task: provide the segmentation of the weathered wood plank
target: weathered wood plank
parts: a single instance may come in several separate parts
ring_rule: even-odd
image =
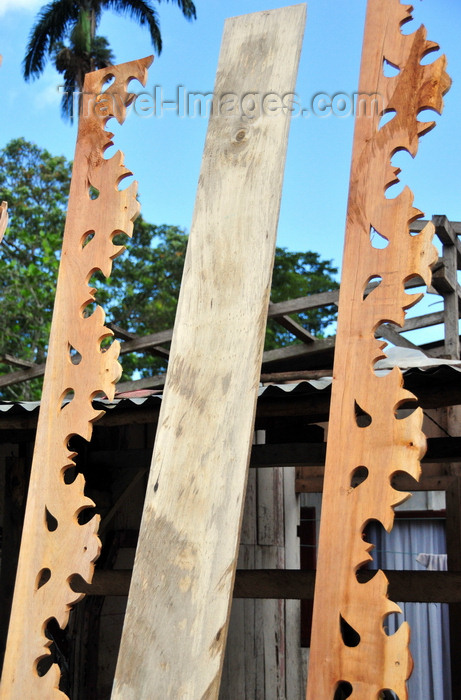
[[[304,667],[300,642],[301,618],[301,608],[299,600],[285,600],[285,636],[286,700],[297,700],[302,697],[305,692],[303,676]],[[284,515],[285,537],[285,569],[300,569],[300,542],[298,534],[300,519],[299,495],[295,492],[296,468],[285,468],[283,473],[284,483]]]
[[[219,700],[232,700],[236,697],[256,697],[256,680],[258,676],[258,665],[260,661],[256,653],[255,640],[255,601],[250,599],[244,600],[233,600],[224,663]],[[257,491],[257,472],[249,472],[240,541],[238,561],[237,565],[239,569],[255,569],[255,549],[257,545],[257,515],[256,511]]]
[[[153,59],[149,58],[86,74],[84,83],[83,112],[80,119],[46,369],[13,602],[0,690],[1,700],[59,700],[68,697],[59,689],[60,669],[55,662],[39,676],[37,664],[49,655],[50,637],[46,635],[46,626],[53,617],[65,629],[71,608],[83,596],[71,590],[69,583],[76,573],[91,582],[95,562],[101,545],[97,536],[99,515],[80,523],[78,515],[95,504],[84,494],[84,477],[80,474],[69,484],[65,478],[65,472],[75,464],[68,442],[75,434],[90,440],[93,424],[103,412],[93,409],[92,399],[100,391],[112,398],[121,369],[117,361],[119,346],[117,340],[104,350],[100,342],[113,334],[104,326],[104,310],[95,303],[95,292],[89,279],[97,269],[109,276],[113,260],[124,249],[111,241],[115,232],[130,235],[139,207],[136,197],[137,182],[122,190],[117,189],[121,180],[131,174],[123,164],[123,154],[119,151],[106,160],[103,155],[113,136],[105,128],[107,120],[114,116],[122,124],[132,96],[127,91],[127,83],[134,78],[145,84],[148,67]],[[104,108],[99,109],[98,97],[111,76],[114,81],[104,94]],[[97,191],[97,197],[91,198],[91,187]],[[76,365],[72,360],[78,354],[81,359]]]
[[[263,699],[277,700],[285,695],[285,676],[284,659],[285,651],[284,618],[284,607],[282,599],[262,599],[258,598],[255,602],[255,620],[256,636],[255,640],[256,646],[260,651],[262,658],[262,673],[257,680],[258,684],[259,696]],[[273,545],[260,545],[256,548],[255,557],[255,568],[260,569],[283,570],[284,564],[284,547]]]
[[[275,545],[280,546],[284,544],[283,518],[283,470],[276,466],[271,469],[258,470],[257,475],[257,522],[258,544],[268,546]]]
[[[453,245],[443,244],[443,254],[445,273],[450,289],[443,294],[444,302],[444,325],[445,355],[450,358],[459,359],[460,355],[459,320],[459,300],[457,276],[457,248]]]
[[[270,93],[281,95],[294,89],[304,25],[305,5],[300,5],[226,20],[214,93],[222,103],[210,118],[173,337],[169,365],[137,553],[112,696],[113,700],[150,700],[154,697],[212,700],[218,696],[236,560],[263,345],[289,121],[288,113],[267,114],[267,106],[250,118],[240,112],[240,100],[257,100]],[[230,112],[229,95],[235,95],[237,103]]]
[[[405,311],[421,297],[405,293],[404,280],[417,277],[430,284],[430,269],[438,254],[431,242],[435,227],[430,222],[418,236],[410,236],[409,223],[422,213],[412,207],[413,195],[407,187],[395,198],[384,196],[387,189],[398,180],[398,173],[391,165],[391,157],[400,148],[416,155],[419,137],[434,125],[417,122],[419,111],[425,106],[441,112],[443,95],[451,84],[445,71],[446,59],[442,56],[430,65],[421,65],[421,59],[433,48],[423,27],[408,36],[401,32],[402,23],[409,18],[411,7],[396,0],[368,0],[359,94],[381,94],[384,103],[380,114],[356,114],[341,288],[323,497],[307,693],[307,700],[330,699],[344,682],[351,686],[354,700],[377,699],[383,689],[389,689],[402,700],[407,698],[406,682],[412,670],[408,625],[404,622],[393,636],[383,634],[383,622],[389,614],[400,609],[387,596],[388,581],[380,570],[367,584],[357,581],[356,571],[371,559],[370,546],[363,538],[363,529],[370,520],[378,520],[388,531],[393,525],[393,508],[409,496],[392,488],[391,477],[398,470],[418,479],[420,471],[419,461],[425,450],[421,408],[404,418],[397,417],[395,409],[411,397],[403,388],[402,373],[396,368],[384,377],[375,375],[374,363],[385,355],[384,346],[375,339],[374,331],[383,321],[403,326]],[[398,75],[388,79],[382,70],[386,60],[398,68]],[[364,299],[365,287],[374,277],[381,283]],[[380,117],[387,112],[395,112],[394,118],[380,126]],[[365,477],[359,484],[353,479],[357,469],[365,470]],[[366,424],[357,416],[367,416]]]
[[[0,358],[0,362],[2,362],[10,365],[29,369],[32,367],[37,366],[33,362],[19,358],[17,358],[5,352]]]

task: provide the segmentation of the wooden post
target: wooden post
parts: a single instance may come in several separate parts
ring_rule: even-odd
[[[443,296],[444,304],[443,316],[444,326],[445,356],[449,358],[459,359],[460,353],[459,330],[459,288],[457,278],[459,247],[458,237],[452,225],[445,216],[436,215],[433,219],[437,234],[442,243],[443,279],[440,291]],[[446,493],[446,541],[448,560],[448,571],[461,572],[461,478],[457,465],[453,464],[450,469],[452,474],[450,484]],[[461,667],[456,651],[459,647],[461,618],[461,603],[450,603],[449,610],[450,643],[451,657],[451,681],[452,697],[458,697],[461,693]],[[459,433],[459,412],[453,407],[447,407],[447,429],[449,434],[455,436]]]
[[[121,152],[106,160],[103,154],[113,136],[104,128],[111,115],[123,124],[127,106],[133,98],[127,91],[127,83],[135,77],[144,84],[151,57],[87,74],[84,85],[82,114],[80,118],[70,194],[45,375],[13,603],[0,691],[0,700],[59,700],[67,697],[59,688],[60,671],[56,664],[39,672],[38,663],[49,655],[50,640],[46,635],[46,626],[53,617],[62,629],[67,625],[70,608],[83,596],[72,590],[70,584],[76,573],[90,582],[100,545],[97,535],[99,515],[80,525],[79,514],[95,504],[84,495],[84,480],[81,474],[70,484],[65,472],[75,464],[68,443],[73,434],[90,440],[93,422],[103,414],[92,407],[91,401],[100,391],[112,398],[120,369],[117,359],[120,344],[116,341],[103,351],[100,346],[102,339],[113,334],[104,325],[104,313],[101,306],[89,307],[95,300],[95,290],[89,286],[91,275],[98,270],[109,276],[113,260],[124,248],[111,243],[113,236],[121,232],[130,235],[139,207],[136,197],[137,184],[133,183],[125,190],[118,190],[119,181],[131,173],[124,166]],[[113,76],[115,80],[106,92],[102,92],[104,85]]]
[[[413,667],[408,646],[409,628],[405,622],[391,637],[382,628],[388,615],[400,608],[387,598],[387,579],[381,570],[367,583],[359,582],[356,572],[372,558],[371,545],[363,539],[364,528],[370,520],[379,520],[388,531],[393,527],[393,507],[409,497],[391,486],[392,475],[399,470],[418,478],[420,471],[419,461],[425,449],[421,408],[399,421],[395,414],[397,407],[413,396],[402,388],[403,378],[397,367],[385,376],[376,376],[373,364],[384,355],[384,345],[374,338],[374,331],[385,320],[403,327],[405,311],[421,297],[405,293],[405,281],[419,275],[428,285],[431,265],[438,255],[431,241],[435,227],[429,223],[420,234],[411,237],[408,224],[422,215],[412,206],[413,196],[407,187],[396,198],[387,198],[384,191],[398,180],[398,172],[389,163],[393,153],[403,148],[416,155],[419,137],[434,125],[417,122],[418,113],[425,106],[441,112],[443,95],[451,84],[445,72],[445,56],[428,65],[421,65],[421,58],[436,46],[427,40],[424,27],[407,37],[399,31],[412,9],[395,0],[369,0],[366,21],[359,90],[359,96],[377,95],[382,104],[374,112],[371,99],[357,107],[340,297],[323,497],[307,696],[308,700],[324,700],[350,696],[356,700],[376,700],[384,689],[392,690],[402,700],[407,698],[406,682]],[[398,68],[398,75],[391,78],[383,76],[384,61]],[[384,125],[379,125],[382,114],[395,111],[394,117]],[[364,291],[373,278],[380,283],[365,297]]]
[[[150,700],[154,698],[217,699],[234,578],[270,290],[277,223],[290,116],[281,96],[293,93],[305,19],[304,4],[230,19],[226,21],[214,92],[214,109],[210,118],[184,272],[137,553],[112,696],[113,700]]]
[[[458,237],[452,225],[445,216],[438,215],[433,217],[433,221],[438,237],[442,241],[443,279],[443,284],[440,290],[444,300],[444,309],[443,313],[444,321],[445,357],[452,359],[459,359],[460,355],[459,324],[459,316],[460,300],[459,287],[457,279],[459,248]]]

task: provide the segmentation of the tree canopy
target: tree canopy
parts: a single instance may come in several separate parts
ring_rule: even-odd
[[[39,77],[43,73],[47,60],[51,58],[58,72],[64,75],[64,88],[61,106],[61,111],[64,118],[73,121],[73,93],[82,91],[84,77],[87,72],[106,67],[114,63],[115,59],[107,39],[96,34],[103,10],[111,10],[119,14],[129,17],[148,29],[153,47],[160,55],[162,48],[162,40],[158,15],[152,0],[53,0],[42,7],[30,35],[23,63],[23,72],[26,80]],[[196,18],[196,9],[192,0],[173,0],[188,20]]]
[[[64,157],[56,156],[23,139],[15,139],[0,151],[0,201],[7,200],[9,205],[10,223],[0,248],[0,306],[3,319],[3,331],[0,337],[0,360],[7,355],[37,364],[43,363],[46,355],[72,165]],[[106,311],[107,320],[130,332],[142,335],[167,329],[173,326],[187,244],[187,232],[179,226],[150,224],[138,216],[131,241],[123,237],[128,249],[114,261],[113,276],[108,280],[100,276],[96,282],[98,300]],[[334,276],[337,271],[330,261],[323,261],[316,252],[293,252],[279,246],[276,251],[271,297],[274,302],[338,288]],[[166,360],[147,353],[122,356],[124,379],[155,374],[166,367]],[[336,315],[334,310],[322,309],[311,310],[293,317],[314,335],[322,336]],[[41,379],[6,388],[2,393],[4,398],[31,399],[40,397]],[[295,341],[289,332],[270,320],[266,336],[266,349],[284,346]],[[4,360],[0,362],[0,374],[11,371],[15,367]]]

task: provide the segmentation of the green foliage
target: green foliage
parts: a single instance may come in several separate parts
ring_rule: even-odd
[[[174,226],[155,226],[139,219],[126,253],[116,261],[115,273],[109,284],[100,284],[100,291],[107,296],[104,305],[111,320],[127,330],[143,335],[167,329],[173,327],[188,239],[186,231]],[[271,296],[272,301],[276,302],[336,289],[338,285],[334,278],[337,271],[330,261],[323,261],[316,252],[292,252],[277,246],[274,267]],[[322,308],[309,310],[291,317],[313,334],[322,338],[330,324],[336,320],[336,308]],[[166,369],[166,361],[146,354],[139,358],[123,357],[124,380],[136,371],[138,376],[148,376]],[[272,320],[268,321],[265,349],[271,349],[298,342],[291,334]]]
[[[23,139],[15,139],[0,151],[0,200],[9,202],[10,223],[0,248],[0,306],[3,318],[3,330],[0,336],[0,358],[6,354],[38,364],[43,363],[47,347],[70,180],[71,166],[63,157],[55,157]],[[126,251],[114,261],[113,276],[107,281],[102,275],[90,281],[98,288],[97,299],[106,311],[107,319],[125,330],[141,336],[173,327],[187,244],[187,233],[180,227],[150,224],[138,216],[131,241],[121,234],[115,242],[126,244]],[[338,286],[334,278],[337,271],[329,261],[322,261],[316,252],[300,253],[277,247],[271,297],[274,302],[334,289]],[[124,379],[155,374],[165,369],[165,360],[148,353],[123,355]],[[312,333],[321,337],[335,317],[335,311],[323,307],[293,317]],[[6,388],[2,393],[3,398],[24,399],[40,398],[41,379]],[[295,342],[292,335],[271,321],[268,325],[266,350]],[[0,367],[0,374],[15,368],[4,363]]]
[[[6,353],[39,364],[44,362],[51,320],[54,291],[58,267],[58,252],[61,247],[70,178],[70,166],[63,157],[57,157],[22,139],[14,139],[0,153],[0,201],[8,201],[11,222],[0,247],[0,305],[2,316],[2,332],[0,336],[0,357]],[[27,384],[14,386],[2,392],[5,398],[32,398],[37,396],[41,380],[35,380]],[[0,373],[12,370],[10,366],[0,365]]]
[[[147,334],[173,328],[187,244],[187,233],[179,227],[165,225],[155,226],[138,217],[135,223],[132,241],[128,241],[126,252],[115,261],[113,277],[105,283],[99,283],[98,297],[106,310],[108,319],[124,329],[142,336]],[[139,355],[124,355],[122,361],[124,373],[123,380],[128,379],[136,372],[136,376],[150,376],[165,369],[166,361],[147,353]]]
[[[61,104],[61,114],[64,119],[73,123],[75,102],[74,93],[81,90],[86,72],[107,67],[115,62],[115,58],[105,37],[97,36],[92,37],[87,31],[88,23],[88,13],[82,13],[79,21],[70,34],[68,46],[61,42],[56,43],[53,52],[53,60],[56,70],[63,75],[64,83],[62,87],[63,93]],[[78,97],[78,113],[81,108],[82,98],[81,92]]]
[[[339,286],[334,277],[338,272],[337,268],[332,265],[332,261],[322,260],[317,252],[293,252],[281,247],[277,247],[273,272],[271,298],[274,303],[337,289]],[[314,335],[322,338],[327,331],[328,326],[336,320],[336,307],[321,307],[292,315],[293,319]],[[268,323],[266,338],[266,349],[281,347],[294,342],[293,337],[290,333],[270,319]]]

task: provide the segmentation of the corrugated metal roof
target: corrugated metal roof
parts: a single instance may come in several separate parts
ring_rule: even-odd
[[[416,349],[391,347],[386,349],[387,357],[376,363],[377,370],[385,375],[393,366],[399,366],[407,379],[411,378],[418,380],[418,375],[423,380],[423,375],[430,375],[432,380],[446,381],[451,380],[459,384],[461,368],[461,361],[427,357],[424,353]],[[305,380],[286,384],[271,384],[259,387],[258,397],[274,398],[288,393],[305,396],[330,389],[332,377],[323,377],[318,379]],[[94,399],[93,406],[107,411],[117,407],[134,406],[143,406],[147,407],[149,403],[159,405],[163,395],[157,390],[140,390],[126,393],[112,400]],[[11,413],[32,412],[39,409],[40,401],[24,402],[0,401],[0,411]]]
[[[259,387],[258,398],[276,398],[287,394],[307,396],[315,393],[324,391],[330,388],[332,380],[329,376],[318,380],[301,381],[296,383],[284,384],[272,384]],[[156,393],[141,397],[137,396],[132,397],[126,396],[111,400],[98,399],[93,401],[94,407],[108,411],[115,408],[138,407],[142,406],[147,407],[154,404],[158,406],[162,398],[162,394]],[[431,375],[431,379],[438,379],[446,381],[450,379],[459,383],[461,367],[434,365],[427,368],[412,368],[404,371],[405,376],[410,375],[414,378],[416,374],[422,378],[424,374]],[[29,402],[22,402],[0,401],[0,412],[12,415],[31,413],[38,410],[41,403],[37,401]]]

